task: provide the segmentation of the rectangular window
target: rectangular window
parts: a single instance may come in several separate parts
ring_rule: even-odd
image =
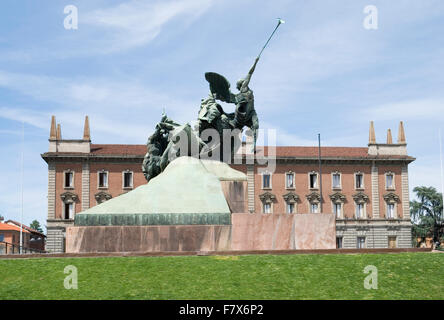
[[[4,234],[0,234],[0,242],[3,242],[4,240]]]
[[[363,175],[361,174],[357,174],[355,175],[356,181],[356,189],[363,189]]]
[[[271,213],[271,204],[269,203],[265,203],[264,206],[264,213]]]
[[[394,214],[395,206],[394,204],[387,204],[387,218],[394,218]]]
[[[333,206],[333,213],[335,214],[336,218],[340,218],[341,217],[341,213],[342,205],[341,203],[334,203]]]
[[[287,173],[286,176],[286,188],[294,188],[294,174],[292,173]]]
[[[365,237],[357,237],[357,248],[360,249],[365,248]]]
[[[73,187],[73,172],[65,172],[65,188],[69,188]]]
[[[287,213],[291,213],[290,214],[294,213],[294,209],[295,207],[294,203],[287,203]]]
[[[73,219],[73,203],[65,203],[64,206],[64,219]]]
[[[108,187],[108,173],[106,172],[99,172],[99,188],[104,188]]]
[[[263,177],[263,188],[270,188],[271,183],[270,185],[271,175],[269,174],[265,174],[264,172]]]
[[[133,185],[133,173],[131,172],[124,172],[124,177],[123,175],[124,181],[124,188],[131,188]]]
[[[389,189],[393,189],[394,185],[393,187],[393,175],[391,174],[387,174],[386,177],[386,188]]]
[[[340,178],[341,178],[340,174],[336,173],[337,174],[333,174],[333,188],[336,189],[340,189],[341,187],[341,183]]]
[[[317,183],[318,185],[317,178],[318,177],[316,173],[311,173],[310,176],[310,188],[313,189],[317,188]]]
[[[341,249],[342,247],[342,242],[343,238],[341,237],[336,237],[336,248]]]
[[[364,204],[357,204],[356,207],[356,218],[361,219],[359,218],[364,218]]]
[[[319,207],[317,203],[314,203],[310,205],[310,212],[313,213],[318,213],[318,209]]]
[[[389,236],[388,239],[388,247],[391,248],[396,248],[396,236]]]

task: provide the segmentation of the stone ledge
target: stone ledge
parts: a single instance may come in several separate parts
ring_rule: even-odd
[[[174,213],[150,214],[84,214],[75,215],[75,226],[139,226],[162,225],[231,225],[231,213]]]
[[[230,255],[260,255],[265,254],[269,255],[298,254],[355,254],[359,253],[366,254],[380,254],[395,253],[418,252],[432,252],[431,248],[379,248],[375,249],[333,249],[311,250],[259,250],[243,251],[239,250],[227,251],[205,251],[205,256]],[[61,258],[84,257],[117,257],[140,256],[150,257],[165,256],[195,256],[202,255],[202,251],[158,251],[156,252],[118,252],[120,253],[108,252],[80,253],[56,253],[34,254],[25,254],[21,255],[17,254],[11,255],[0,255],[0,259],[33,258]]]

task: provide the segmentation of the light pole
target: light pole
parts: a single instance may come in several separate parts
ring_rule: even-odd
[[[23,250],[22,251],[23,243],[23,224],[22,226],[23,218],[23,213],[24,209],[23,206],[24,200],[23,196],[24,190],[24,162],[24,121],[22,121],[22,143],[21,164],[21,208],[20,229],[20,236],[19,253],[22,254]]]

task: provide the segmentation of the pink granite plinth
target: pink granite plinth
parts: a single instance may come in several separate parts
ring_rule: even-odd
[[[303,250],[336,249],[336,241],[335,218],[333,214],[268,214],[232,213],[232,225],[171,225],[149,226],[76,226],[67,228],[66,235],[66,253],[121,252],[199,251],[250,250]]]
[[[333,214],[262,214],[258,213],[252,214],[244,213],[240,214],[232,214],[232,227],[231,250],[291,250],[330,249],[336,248],[336,241],[335,218]]]
[[[231,225],[167,225],[163,226],[80,226],[68,227],[66,233],[66,253],[115,252],[145,252],[168,251],[209,251],[230,250]]]
[[[242,213],[247,212],[247,181],[221,181],[221,184],[223,192],[231,213]]]

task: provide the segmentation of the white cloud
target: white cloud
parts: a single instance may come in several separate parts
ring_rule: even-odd
[[[442,192],[441,177],[440,167],[439,164],[434,166],[432,165],[424,165],[423,163],[419,163],[413,162],[409,167],[409,185],[411,197],[414,195],[412,189],[418,186],[427,186],[427,187],[431,186],[437,188],[438,192]]]
[[[381,120],[418,119],[422,120],[426,119],[439,120],[444,120],[444,100],[436,99],[419,99],[417,100],[412,100],[388,103],[367,108],[364,112],[367,117],[374,120]]]
[[[0,118],[12,120],[22,122],[22,121],[35,127],[43,129],[49,129],[49,113],[40,112],[27,109],[20,108],[14,107],[15,108],[2,106],[0,109]],[[17,134],[21,134],[21,132],[17,131]],[[9,133],[6,130],[5,133]],[[10,134],[14,134],[11,131]]]
[[[268,130],[275,130],[276,136],[276,145],[281,146],[317,146],[317,139],[306,139],[298,135],[289,132],[283,128],[279,126],[277,126],[272,123],[265,121],[260,120],[260,129],[264,131],[264,136],[258,135],[257,145],[271,144],[272,146],[272,142],[267,140],[269,136]]]
[[[0,71],[0,87],[10,89],[39,101],[30,108],[17,106],[13,107],[5,106],[0,107],[0,117],[12,120],[23,121],[38,128],[49,130],[50,117],[52,114],[56,115],[57,121],[62,124],[62,136],[75,138],[80,135],[84,116],[89,115],[94,136],[105,142],[145,141],[155,123],[159,120],[163,108],[166,108],[167,114],[179,122],[186,122],[194,119],[197,114],[195,102],[183,100],[172,97],[167,93],[148,88],[137,81],[124,79],[110,80],[103,78],[65,78]],[[36,108],[37,103],[40,107]]]
[[[79,22],[91,26],[102,28],[104,34],[103,38],[97,42],[101,44],[95,48],[105,53],[125,50],[145,45],[157,37],[165,25],[173,19],[180,16],[182,23],[189,24],[209,9],[212,3],[212,0],[190,0],[160,1],[153,2],[135,0],[104,9],[99,9],[85,14],[85,17]]]

